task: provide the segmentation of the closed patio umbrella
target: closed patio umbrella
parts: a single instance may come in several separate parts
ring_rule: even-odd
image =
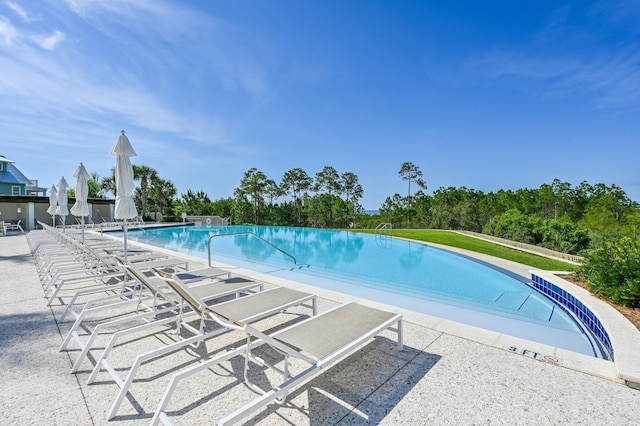
[[[82,239],[82,243],[84,240],[85,216],[89,216],[89,206],[87,201],[88,193],[88,184],[87,182],[90,176],[81,162],[74,174],[77,179],[75,190],[76,200],[75,204],[71,209],[71,214],[78,217],[81,217]]]
[[[53,216],[52,217],[53,221],[53,225],[55,228],[55,218],[58,205],[57,198],[57,191],[55,185],[52,184],[51,189],[50,187],[49,202],[49,206],[46,212]]]
[[[133,169],[131,164],[130,157],[137,155],[126,135],[123,129],[111,151],[111,155],[116,155],[116,166],[115,170],[116,190],[116,198],[114,215],[116,219],[124,219],[123,230],[125,261],[127,258],[127,219],[132,219],[137,217],[138,215],[133,198],[134,186],[134,182]]]
[[[66,216],[69,214],[68,207],[68,197],[67,190],[69,186],[64,177],[62,177],[58,184],[58,188],[57,199],[58,205],[56,210],[56,214],[62,217],[63,233],[65,229]]]

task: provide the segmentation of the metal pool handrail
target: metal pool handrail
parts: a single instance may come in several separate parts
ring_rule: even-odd
[[[392,228],[393,228],[391,223],[380,223],[375,229],[375,235],[376,237],[380,237],[384,236],[391,237],[392,235]]]
[[[211,268],[211,240],[216,237],[230,236],[237,235],[247,234],[252,235],[267,244],[289,257],[293,259],[294,264],[298,265],[294,256],[288,253],[267,240],[261,237],[255,233],[250,231],[246,231],[244,232],[240,232],[220,234],[216,234],[209,237],[207,245],[208,247],[208,263]]]

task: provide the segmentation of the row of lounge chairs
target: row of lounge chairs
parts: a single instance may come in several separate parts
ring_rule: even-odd
[[[190,268],[185,260],[137,248],[123,254],[121,245],[102,237],[88,235],[82,244],[73,235],[42,224],[48,238],[28,238],[49,305],[60,303],[65,308],[57,322],[73,317],[72,323],[60,347],[60,351],[69,351],[72,341],[80,348],[70,372],[76,373],[88,359],[96,359],[86,383],[93,384],[101,373],[108,373],[119,389],[107,415],[112,420],[128,395],[142,365],[182,350],[189,350],[200,362],[173,366],[171,378],[150,423],[172,424],[167,408],[180,383],[197,373],[243,357],[243,382],[260,396],[218,419],[219,424],[233,424],[254,414],[274,402],[282,403],[291,391],[351,353],[385,330],[390,330],[397,334],[397,348],[402,349],[402,315],[371,308],[357,303],[346,303],[318,315],[316,295],[286,287],[269,286],[218,268]],[[125,339],[158,331],[170,332],[172,339],[163,339],[160,345],[137,354],[132,365],[124,369],[111,364],[111,355],[129,346]],[[275,371],[279,381],[271,387],[253,383],[248,370],[252,365]],[[228,333],[243,336],[244,343],[236,343],[212,350],[205,345]],[[292,311],[296,313],[288,323],[276,325],[275,331],[266,331],[256,324],[267,318],[277,323],[282,313]],[[272,351],[275,355],[265,358],[264,350]],[[107,342],[103,346],[95,344],[99,339]],[[101,350],[97,358],[89,355]]]
[[[95,222],[90,218],[82,222],[81,218],[75,218],[75,223],[68,223],[58,216],[58,221],[57,228],[74,229],[91,229],[103,231],[108,230],[121,229],[125,223],[123,220],[111,221],[103,217],[101,222]],[[143,228],[147,223],[140,217],[127,220],[126,223],[129,228]]]

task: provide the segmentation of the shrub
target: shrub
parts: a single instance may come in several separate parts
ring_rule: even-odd
[[[516,209],[512,209],[494,218],[484,226],[483,233],[511,240],[529,244],[538,244],[539,240],[535,230],[540,226],[540,219],[534,216],[524,214]]]
[[[565,253],[579,253],[585,250],[589,245],[590,241],[587,229],[580,226],[564,218],[560,220],[551,219],[545,220],[537,231],[542,237],[542,241],[539,245],[553,250]]]
[[[160,222],[166,223],[181,222],[182,222],[182,218],[177,216],[167,215],[163,215],[161,218]]]
[[[622,237],[618,239],[605,241],[600,246],[590,250],[586,253],[584,261],[578,271],[579,275],[584,278],[593,292],[613,302],[633,308],[640,307],[640,239],[627,237]]]

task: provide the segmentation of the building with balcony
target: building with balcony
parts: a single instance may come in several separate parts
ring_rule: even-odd
[[[16,196],[25,195],[41,195],[46,196],[47,188],[39,188],[37,180],[28,179],[15,165],[15,162],[1,155],[0,156],[0,195],[12,195]]]

